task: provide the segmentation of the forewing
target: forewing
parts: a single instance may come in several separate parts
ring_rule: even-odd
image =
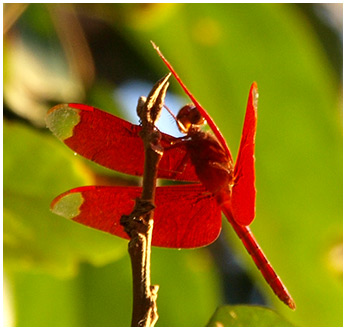
[[[241,225],[249,225],[253,220],[255,216],[255,200],[256,196],[255,181],[255,159],[254,155],[256,127],[257,123],[257,103],[258,95],[257,84],[253,83],[250,90],[244,124],[240,146],[234,170],[234,184],[232,190],[232,197],[231,201],[232,205],[232,213],[237,223]]]
[[[163,155],[158,165],[158,177],[168,179],[183,181],[196,182],[200,181],[195,171],[195,167],[192,162],[188,151],[186,146],[186,142],[178,138],[173,137],[167,134],[162,133],[161,144],[164,149]]]
[[[152,45],[168,68],[176,79],[184,91],[188,96],[194,104],[200,113],[206,120],[208,124],[211,129],[224,149],[230,161],[233,161],[231,153],[226,141],[218,127],[212,118],[209,114],[196,99],[183,82],[170,63],[164,56],[158,47],[152,41]]]
[[[156,207],[154,215],[154,224],[152,244],[156,246],[175,248],[193,248],[210,244],[218,237],[221,227],[221,211],[214,198],[199,185],[182,185],[180,186],[172,186],[158,187],[156,191]],[[54,213],[96,229],[98,229],[123,238],[129,238],[120,224],[120,217],[131,213],[136,199],[141,193],[141,187],[97,186],[75,188],[62,194],[53,200],[51,208]]]
[[[140,176],[143,175],[144,161],[144,153],[143,142],[139,136],[142,126],[132,124],[124,120],[99,109],[90,106],[79,104],[61,104],[53,108],[48,112],[46,120],[48,126],[55,135],[74,151],[84,157],[108,168],[127,174]],[[162,143],[164,148],[169,148],[165,151],[159,166],[158,177],[172,179],[187,181],[198,181],[194,168],[186,152],[185,143],[174,143],[178,139],[166,134],[162,134]]]
[[[141,129],[139,125],[134,125],[128,122],[96,108],[80,104],[62,104],[54,107],[48,112],[46,120],[47,125],[52,132],[69,147],[78,154],[84,157],[108,168],[121,172],[134,175],[142,175],[144,159],[143,144],[138,135]]]

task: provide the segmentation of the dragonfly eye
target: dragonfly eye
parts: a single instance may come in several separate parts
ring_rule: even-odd
[[[204,124],[205,124],[205,120],[200,113],[196,107],[192,104],[188,104],[183,107],[178,113],[177,117],[178,123],[178,127],[183,133],[187,133],[191,127],[192,126],[200,126]]]

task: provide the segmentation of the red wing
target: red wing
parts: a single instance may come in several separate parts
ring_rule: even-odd
[[[194,185],[185,185],[158,187],[156,193],[154,220],[154,224],[152,244],[156,246],[175,248],[193,248],[207,245],[213,242],[219,235],[221,228],[221,211],[214,198],[200,184]],[[127,235],[120,224],[120,217],[125,214],[130,214],[133,208],[135,199],[140,196],[142,187],[100,186],[89,186],[72,189],[60,195],[53,200],[51,208],[54,213],[94,228],[128,239]]]
[[[144,160],[144,154],[143,143],[138,134],[141,130],[141,126],[132,124],[124,120],[96,108],[80,104],[61,104],[51,109],[48,113],[46,119],[47,125],[53,133],[74,151],[84,157],[108,168],[127,174],[140,176],[143,174]],[[165,151],[159,166],[158,177],[186,181],[199,181],[197,177],[193,166],[183,143],[179,143],[172,148],[171,142],[176,141],[176,138],[166,134],[162,134],[162,144],[164,148],[169,148]]]
[[[156,196],[155,203],[157,207],[154,214],[154,227],[153,244],[159,246],[181,248],[192,248],[199,247],[211,244],[219,236],[221,229],[221,210],[214,197],[200,184],[185,185],[158,187],[156,191]]]
[[[257,119],[257,103],[258,95],[257,84],[253,83],[250,90],[247,107],[244,123],[241,141],[239,151],[235,165],[234,176],[234,185],[232,189],[232,197],[231,201],[232,205],[232,211],[234,218],[239,225],[249,225],[253,220],[255,216],[255,200],[256,196],[255,181],[255,159],[254,154]]]
[[[159,49],[155,44],[156,43],[151,42],[154,48],[157,52],[165,64],[174,76],[183,89],[184,91],[189,97],[196,107],[200,113],[206,120],[210,128],[211,128],[218,140],[221,144],[230,160],[233,162],[231,153],[226,141],[221,132],[211,117],[208,113],[201,105],[193,95],[188,89],[182,81],[181,79],[175,71],[173,67],[167,60],[163,55]]]

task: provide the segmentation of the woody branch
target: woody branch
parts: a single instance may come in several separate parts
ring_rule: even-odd
[[[150,272],[151,243],[154,220],[153,221],[155,194],[158,165],[163,153],[163,150],[160,144],[161,134],[155,127],[155,123],[158,119],[163,106],[170,74],[168,74],[156,83],[147,98],[141,97],[138,102],[137,109],[137,113],[140,118],[143,127],[140,134],[144,144],[145,155],[145,159],[143,181],[143,189],[141,198],[137,199],[134,209],[130,215],[122,217],[121,222],[125,230],[131,238],[128,247],[129,254],[131,259],[133,282],[133,297],[132,326],[142,326],[149,327],[154,326],[157,321],[158,317],[156,301],[157,299],[158,285],[151,285]]]

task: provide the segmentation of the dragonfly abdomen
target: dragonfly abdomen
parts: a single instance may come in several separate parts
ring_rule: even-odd
[[[280,299],[292,309],[296,308],[294,301],[290,295],[288,291],[279,277],[271,265],[269,261],[260,247],[255,238],[253,234],[248,226],[242,226],[237,223],[234,219],[232,214],[230,210],[229,203],[225,203],[222,207],[223,212],[241,240],[249,254],[250,254],[256,265],[261,272],[263,276],[274,292]]]

